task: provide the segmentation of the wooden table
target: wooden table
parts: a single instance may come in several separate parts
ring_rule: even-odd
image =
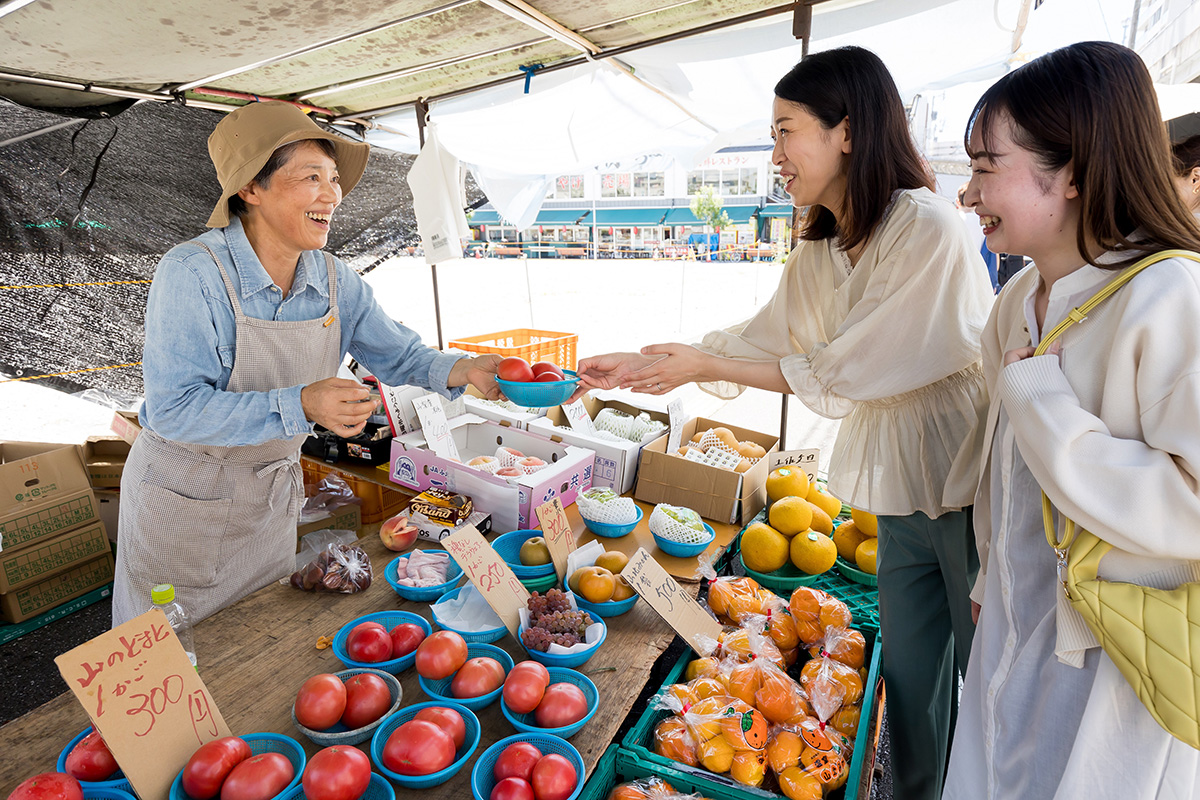
[[[278,732],[299,739],[310,757],[320,749],[293,728],[290,713],[296,690],[310,675],[342,669],[331,649],[319,650],[314,647],[319,636],[331,636],[347,621],[370,612],[399,608],[417,613],[431,621],[429,605],[399,599],[382,575],[392,555],[377,538],[378,526],[368,526],[361,542],[371,558],[375,577],[370,589],[357,595],[312,594],[273,583],[197,625],[194,635],[199,671],[233,733]],[[639,602],[629,613],[609,620],[607,641],[581,669],[596,683],[602,701],[595,717],[570,740],[582,755],[589,774],[620,726],[645,683],[653,663],[672,640],[673,632],[645,602]],[[0,797],[6,797],[19,782],[39,772],[52,771],[61,748],[90,723],[81,705],[69,692],[0,728]],[[477,713],[483,730],[477,755],[490,744],[516,732],[502,714],[498,702]],[[469,798],[471,760],[456,776],[443,785],[420,792],[426,798]],[[426,700],[412,668],[401,675],[404,705]],[[521,647],[508,635],[497,644],[521,661],[526,657]],[[359,747],[369,754],[369,741]]]

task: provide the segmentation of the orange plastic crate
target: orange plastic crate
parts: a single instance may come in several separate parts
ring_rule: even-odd
[[[326,464],[317,465],[302,459],[302,467],[305,483],[315,483],[332,471],[336,473],[346,481],[355,495],[362,500],[361,513],[362,525],[382,522],[400,512],[407,506],[409,498],[405,493],[382,486]]]
[[[449,342],[450,347],[468,352],[484,354],[498,354],[506,357],[515,356],[523,358],[531,363],[539,361],[549,361],[564,369],[575,370],[577,363],[578,334],[530,329],[515,329],[496,333],[467,337]]]

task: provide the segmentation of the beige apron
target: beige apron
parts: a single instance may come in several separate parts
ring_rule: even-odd
[[[303,495],[299,451],[305,435],[253,445],[224,447],[174,442],[144,429],[131,449],[122,478],[122,497],[113,603],[113,627],[150,609],[152,585],[171,582],[192,623],[202,619],[295,570],[296,529]],[[278,321],[249,318],[243,313],[237,292],[220,260],[206,247],[217,263],[235,314],[236,350],[227,392],[259,392],[311,383],[335,376],[342,358],[335,263],[326,253],[330,306],[326,316],[307,321]]]

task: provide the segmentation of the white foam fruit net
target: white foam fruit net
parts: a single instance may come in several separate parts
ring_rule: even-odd
[[[493,456],[482,456],[471,460],[466,465],[470,467],[493,475],[501,466],[500,460]]]
[[[691,509],[665,504],[660,504],[655,506],[650,518],[649,525],[651,532],[665,539],[685,543],[700,543],[708,540],[710,536],[698,513]]]
[[[758,457],[749,457],[731,448],[727,441],[718,436],[712,428],[702,434],[698,440],[685,445],[689,450],[682,456],[688,460],[727,470],[736,471],[745,461],[745,466],[739,471],[744,471],[762,459]],[[753,443],[738,443],[739,447]]]
[[[612,488],[594,487],[576,497],[576,505],[580,513],[586,520],[603,524],[626,525],[637,520],[637,506],[631,498],[621,497]]]
[[[653,419],[646,413],[642,413],[635,417],[613,408],[604,408],[598,413],[594,423],[598,433],[608,433],[620,440],[626,440],[636,442],[642,442],[649,434],[658,434],[665,430],[667,426],[663,422]]]
[[[499,467],[510,467],[517,466],[519,461],[526,457],[524,454],[513,448],[501,446],[496,449],[495,457],[499,463]]]

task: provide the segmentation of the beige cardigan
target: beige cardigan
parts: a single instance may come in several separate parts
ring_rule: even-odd
[[[777,361],[793,393],[810,409],[829,418],[843,418],[829,468],[829,490],[852,506],[879,514],[905,515],[920,511],[932,517],[970,505],[977,481],[978,432],[986,400],[980,368],[979,339],[993,299],[986,269],[952,203],[924,189],[897,192],[887,215],[872,235],[854,269],[832,239],[804,242],[790,255],[775,296],[748,322],[706,335],[699,349],[733,358]],[[701,385],[707,391],[729,399],[745,388],[725,382]]]

